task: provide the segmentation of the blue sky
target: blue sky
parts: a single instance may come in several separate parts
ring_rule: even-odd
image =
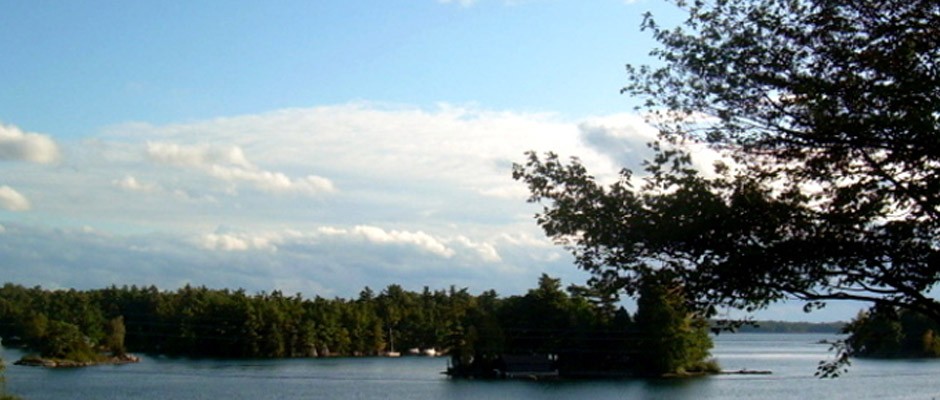
[[[565,250],[547,240],[531,218],[538,206],[525,203],[525,187],[511,179],[511,163],[521,161],[526,149],[580,156],[599,178],[611,177],[622,167],[637,168],[654,133],[632,109],[639,101],[618,93],[625,82],[624,64],[645,62],[655,43],[639,27],[643,12],[652,11],[660,21],[678,21],[679,15],[661,2],[612,0],[582,1],[517,0],[299,1],[258,2],[230,1],[109,2],[6,1],[0,9],[0,182],[0,273],[5,281],[50,287],[94,288],[114,284],[157,285],[168,290],[186,284],[302,293],[307,296],[354,296],[366,284],[376,290],[397,282],[409,289],[468,287],[475,293],[492,288],[505,295],[523,293],[544,272],[576,284],[585,280]],[[760,315],[767,318],[825,320],[851,318],[858,305],[833,305],[829,310],[804,316],[796,303],[774,307]],[[703,166],[715,156],[704,151],[698,155]]]
[[[623,64],[646,54],[652,45],[648,35],[638,32],[642,12],[660,6],[654,2],[625,3],[621,0],[589,2],[485,0],[466,4],[418,0],[389,3],[355,0],[338,2],[320,1],[78,2],[5,2],[2,17],[4,58],[11,61],[0,66],[7,94],[0,98],[5,120],[39,131],[78,137],[95,134],[102,126],[129,121],[173,123],[287,108],[365,100],[425,106],[440,102],[477,103],[487,108],[557,112],[572,117],[624,111],[631,102],[617,92],[624,81]]]

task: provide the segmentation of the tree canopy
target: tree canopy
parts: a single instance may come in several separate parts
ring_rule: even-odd
[[[642,109],[661,133],[641,180],[625,169],[616,183],[599,183],[576,158],[563,160],[551,153],[541,156],[530,152],[526,163],[514,165],[514,178],[527,183],[533,201],[545,205],[536,218],[549,237],[569,247],[580,267],[593,273],[594,285],[635,293],[645,275],[662,275],[682,285],[692,307],[709,313],[722,306],[752,311],[789,297],[804,300],[810,310],[832,300],[856,300],[913,310],[940,322],[940,303],[929,294],[940,278],[940,80],[940,3],[933,0],[722,0],[677,2],[689,15],[680,28],[662,27],[648,14],[643,25],[661,44],[651,54],[662,62],[657,66],[627,66],[629,81],[622,93],[646,99]],[[724,157],[711,172],[693,168],[689,143],[706,144]]]

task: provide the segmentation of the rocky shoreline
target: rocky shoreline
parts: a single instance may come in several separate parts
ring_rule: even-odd
[[[35,356],[26,356],[15,362],[14,365],[50,368],[70,368],[85,367],[99,365],[114,365],[134,363],[138,363],[141,359],[137,356],[127,354],[119,356],[103,357],[103,359],[91,361],[81,361],[62,359],[43,358]]]

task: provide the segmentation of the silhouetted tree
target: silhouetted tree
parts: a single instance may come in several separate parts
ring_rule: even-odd
[[[622,288],[633,295],[650,271],[666,271],[679,282],[693,308],[709,313],[719,306],[755,310],[789,297],[807,301],[807,311],[832,300],[855,300],[912,310],[940,322],[940,303],[928,294],[940,277],[940,84],[940,2],[932,0],[839,1],[808,0],[675,1],[689,16],[681,28],[660,27],[649,14],[643,25],[662,45],[651,54],[661,62],[660,66],[629,66],[629,82],[623,91],[646,100],[643,108],[662,133],[640,182],[627,170],[611,185],[599,183],[578,160],[529,154],[526,163],[515,166],[514,177],[528,184],[532,201],[546,205],[537,218],[547,235],[571,248],[580,267],[594,274],[595,285]],[[707,174],[692,166],[689,144],[706,144],[726,158]]]

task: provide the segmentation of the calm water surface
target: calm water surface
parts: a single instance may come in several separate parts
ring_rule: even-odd
[[[816,364],[829,356],[827,346],[816,343],[828,336],[805,334],[736,334],[718,336],[713,353],[725,370],[772,370],[773,375],[727,375],[683,380],[616,380],[573,382],[486,381],[454,381],[439,374],[446,368],[447,358],[404,357],[397,359],[365,358],[353,359],[251,360],[194,360],[146,357],[140,364],[57,370],[7,365],[7,390],[30,400],[57,399],[426,399],[827,399],[940,399],[940,360],[902,361],[855,360],[848,375],[834,380],[821,380],[813,377]],[[9,362],[22,356],[17,350],[3,349],[3,358]]]

